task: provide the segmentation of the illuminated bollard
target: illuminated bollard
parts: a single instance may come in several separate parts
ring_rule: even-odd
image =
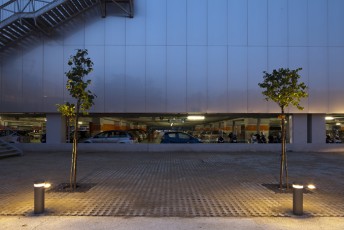
[[[293,184],[293,214],[298,215],[303,215],[303,188],[304,186],[300,184]]]
[[[50,184],[46,183],[43,181],[36,181],[34,184],[34,212],[35,214],[39,214],[44,213],[45,205],[45,188],[51,187],[50,186]]]

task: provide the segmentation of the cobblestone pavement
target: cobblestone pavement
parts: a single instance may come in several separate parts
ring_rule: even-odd
[[[80,152],[78,162],[78,183],[92,187],[88,191],[71,193],[54,191],[54,187],[69,180],[70,153],[36,153],[30,152],[21,157],[4,158],[0,160],[0,216],[33,215],[33,182],[38,179],[44,179],[52,183],[52,188],[47,190],[45,196],[46,215],[61,216],[107,216],[132,217],[136,216],[153,217],[287,217],[292,216],[292,193],[276,193],[262,184],[277,184],[279,176],[279,153],[261,153],[257,152],[239,153],[172,153],[168,152],[154,153],[116,153]],[[313,182],[318,188],[312,192],[304,194],[304,215],[311,217],[344,217],[344,170],[342,165],[344,158],[344,154],[336,153],[306,153],[288,152],[289,181]]]

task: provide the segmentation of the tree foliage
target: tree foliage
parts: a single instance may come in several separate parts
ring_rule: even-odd
[[[299,104],[302,98],[308,97],[307,86],[302,82],[298,82],[301,76],[297,73],[303,68],[298,68],[294,70],[281,68],[277,70],[273,70],[272,73],[264,72],[263,82],[257,84],[264,90],[262,93],[267,101],[271,100],[278,104],[281,110],[282,143],[282,150],[280,164],[280,182],[279,180],[280,190],[283,186],[283,176],[285,171],[285,180],[287,189],[289,189],[288,178],[288,172],[286,150],[286,130],[285,125],[286,121],[285,116],[285,109],[290,105],[296,106],[299,110],[303,110],[303,107]]]
[[[299,83],[300,75],[297,73],[303,68],[298,68],[294,70],[290,70],[289,68],[283,69],[285,68],[279,68],[281,69],[271,71],[273,73],[264,72],[263,82],[258,84],[261,88],[266,89],[262,93],[267,101],[271,100],[277,103],[281,109],[285,110],[284,109],[290,105],[294,105],[296,107],[300,110],[303,110],[303,107],[299,104],[301,99],[307,97],[308,95],[306,91],[307,87],[304,82]]]
[[[89,57],[87,49],[78,49],[75,55],[70,56],[68,63],[70,70],[65,73],[67,80],[66,87],[70,95],[75,99],[74,103],[67,102],[64,104],[57,104],[57,108],[59,112],[61,112],[63,116],[66,116],[68,121],[72,120],[74,124],[73,149],[72,152],[72,160],[70,176],[70,186],[71,190],[76,190],[77,163],[78,123],[78,121],[80,114],[87,114],[88,110],[94,105],[94,100],[96,95],[86,88],[91,84],[91,80],[86,80],[85,77],[93,71],[93,63]]]

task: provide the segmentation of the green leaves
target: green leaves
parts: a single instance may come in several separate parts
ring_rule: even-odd
[[[75,116],[75,106],[74,104],[70,104],[68,101],[66,104],[61,104],[63,105],[57,104],[56,105],[57,107],[59,112],[63,114],[64,116],[69,117],[71,118]]]
[[[85,114],[94,104],[94,100],[96,95],[86,88],[91,84],[91,80],[87,79],[84,79],[87,75],[93,71],[93,63],[89,57],[87,57],[88,53],[87,49],[77,49],[76,54],[71,56],[68,61],[68,65],[70,66],[70,70],[66,74],[67,80],[66,87],[72,97],[76,99],[76,106],[68,102],[63,105],[57,105],[58,111],[61,112],[64,116],[71,117],[75,117],[79,111]]]
[[[308,97],[308,93],[306,92],[307,88],[304,82],[299,83],[300,75],[297,73],[303,68],[298,68],[294,70],[290,70],[289,68],[283,69],[285,68],[281,68],[277,70],[276,69],[271,72],[273,73],[264,72],[263,82],[258,84],[262,89],[266,89],[262,93],[267,101],[271,100],[277,103],[282,110],[282,111],[291,104],[295,106],[300,110],[304,109],[299,103],[302,98]]]

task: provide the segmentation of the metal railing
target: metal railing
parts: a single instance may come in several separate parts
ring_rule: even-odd
[[[100,7],[102,17],[106,17],[106,4],[111,3],[116,5],[123,12],[125,16],[132,18],[133,16],[133,0],[10,0],[0,6],[0,50],[21,39],[33,32],[42,33],[49,36],[55,28],[83,12],[97,5]]]
[[[12,16],[13,15],[19,13],[32,13],[37,11],[49,4],[55,1],[53,0],[10,0],[0,6],[0,22],[5,20]]]

